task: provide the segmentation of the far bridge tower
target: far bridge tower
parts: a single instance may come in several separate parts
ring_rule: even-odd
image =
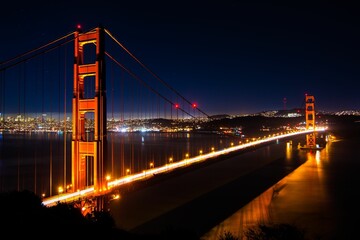
[[[315,126],[315,100],[314,96],[306,94],[305,99],[305,105],[306,124],[306,130],[312,130],[314,131],[306,135],[306,146],[309,148],[314,148],[316,145]]]

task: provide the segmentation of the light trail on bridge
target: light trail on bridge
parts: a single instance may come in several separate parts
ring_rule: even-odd
[[[221,150],[199,155],[191,158],[186,158],[177,162],[169,163],[159,167],[155,167],[145,170],[144,169],[141,173],[137,173],[130,175],[108,182],[108,189],[104,190],[104,194],[108,194],[110,190],[116,187],[127,184],[134,181],[143,180],[151,177],[156,176],[156,174],[164,173],[181,167],[185,167],[195,163],[201,162],[203,161],[236,151],[244,149],[261,144],[269,142],[302,134],[312,133],[315,131],[312,129],[309,130],[305,130],[293,131],[288,133],[282,134],[279,133],[270,137],[265,138],[256,140],[227,148]],[[85,189],[70,193],[65,193],[53,196],[45,199],[42,203],[46,206],[51,206],[55,205],[59,202],[70,202],[75,201],[81,198],[91,197],[102,193],[97,193],[94,189],[94,187],[90,187]],[[328,128],[322,127],[318,127],[314,130],[317,132],[325,131]]]

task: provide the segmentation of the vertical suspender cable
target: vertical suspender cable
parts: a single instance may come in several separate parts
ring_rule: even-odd
[[[66,99],[67,99],[66,95],[67,91],[66,92],[67,83],[66,85],[67,73],[66,69],[67,67],[67,60],[66,62],[67,54],[66,48],[65,46],[64,55],[64,109],[63,120],[64,124],[63,135],[63,146],[64,144],[63,151],[64,151],[63,154],[64,159],[63,160],[63,183],[65,187],[67,184],[67,141],[67,130],[66,111],[66,106],[67,102]],[[60,98],[60,93],[59,96]]]
[[[49,122],[50,120],[50,131],[49,135],[50,139],[49,138],[50,146],[50,161],[51,165],[50,169],[51,173],[51,176],[53,176],[53,171],[52,173],[53,167],[53,142],[52,131],[53,123],[52,125],[53,115],[53,92],[52,94],[53,89],[53,85],[52,82],[54,81],[47,81],[49,84],[50,85],[46,88],[49,93],[49,98],[50,98],[48,102],[50,103],[49,107],[50,115]],[[52,179],[53,181],[53,178]]]
[[[111,67],[111,107],[112,123],[111,128],[113,132],[115,120],[114,119],[114,69],[112,64]],[[114,134],[112,131],[111,136],[111,177],[114,178],[114,149]]]
[[[45,62],[43,57],[42,62],[42,68],[43,73],[42,76],[42,121],[45,127],[45,131],[47,131],[47,127],[45,115],[45,90],[46,92],[45,85]],[[49,141],[49,195],[52,196],[52,143],[53,142]]]
[[[22,152],[23,151],[18,151],[17,172],[17,191],[20,191],[20,176],[19,178],[20,170],[20,152]],[[18,116],[20,115],[20,78],[22,77],[19,77],[18,80]],[[18,123],[18,130],[20,133],[20,122],[19,124],[20,119],[18,117],[17,122],[18,121],[17,125]],[[23,148],[23,145],[22,146]]]
[[[41,64],[41,60],[39,65],[38,63],[36,69],[37,69],[36,78],[36,82],[33,84],[36,86],[35,89],[34,93],[35,93],[34,97],[36,106],[41,106],[41,95],[40,93],[41,89],[37,86],[40,86],[41,80],[40,70]],[[44,197],[45,195],[43,184],[43,173],[42,169],[39,169],[37,172],[39,175],[38,177],[40,190],[39,191],[41,192],[41,196]],[[40,109],[36,108],[35,111],[34,118],[36,118],[36,122],[39,124],[39,119],[40,119],[38,114],[41,112]],[[42,151],[39,151],[37,155],[38,159],[42,159]],[[39,125],[35,128],[38,129],[39,127]],[[42,165],[41,163],[39,166],[41,168]],[[41,143],[40,147],[43,146]]]
[[[0,72],[1,74],[0,78],[1,86],[1,90],[0,92],[1,96],[0,109],[1,117],[0,115],[1,119],[2,117],[0,126],[5,129],[5,92],[5,70]],[[2,193],[4,184],[3,181],[2,168],[0,168],[0,190]],[[3,153],[1,148],[0,155],[0,159],[3,159],[2,156]]]
[[[121,69],[120,71],[120,105],[119,103],[120,109],[120,122],[122,126],[123,128],[124,126],[124,114],[125,110],[124,101],[124,94],[125,80]],[[124,152],[124,138],[125,137],[121,136],[120,141],[120,165],[121,169],[120,174],[121,176],[125,175],[125,168],[124,157],[125,159]]]
[[[60,54],[60,50],[58,50],[58,64],[57,62],[58,70],[58,109],[58,119],[57,123],[60,123],[60,100],[61,92],[60,94],[61,84],[61,79],[60,66],[61,58]],[[60,142],[60,134],[58,126],[60,125],[56,124],[55,125],[55,129],[54,129],[56,132],[57,148],[57,152],[59,156],[60,154],[60,147],[61,149]],[[58,168],[60,171],[61,167],[61,162],[59,157],[58,164]],[[59,183],[61,183],[61,175],[59,170],[58,179]],[[67,183],[63,184],[64,189],[68,189],[66,188],[66,184]],[[64,183],[64,178],[63,181]]]
[[[23,113],[24,117],[23,122],[23,136],[25,140],[26,129],[27,131],[26,126],[27,126],[26,123],[27,119],[26,114],[26,63],[28,62],[24,62],[23,75]],[[23,185],[24,183],[25,177],[24,179],[23,177]]]

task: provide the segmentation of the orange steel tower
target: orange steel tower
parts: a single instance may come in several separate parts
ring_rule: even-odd
[[[306,128],[307,130],[312,129],[314,130],[314,132],[310,133],[306,135],[306,141],[307,147],[315,147],[315,139],[316,139],[315,135],[315,109],[314,104],[315,106],[315,101],[314,96],[305,94],[305,101],[306,109],[305,107],[306,123]]]
[[[101,192],[107,188],[107,182],[105,178],[106,170],[106,152],[107,146],[106,133],[106,105],[105,82],[104,38],[104,30],[99,27],[91,31],[82,34],[78,29],[75,33],[75,45],[74,74],[73,89],[72,112],[73,123],[72,124],[72,186],[73,191],[82,190],[93,185],[95,192]],[[87,120],[87,113],[94,117],[93,135],[89,135],[86,128]],[[90,88],[91,95],[85,91]]]

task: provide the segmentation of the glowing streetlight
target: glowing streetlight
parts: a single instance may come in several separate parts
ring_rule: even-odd
[[[187,159],[189,158],[189,154],[187,152],[185,155],[185,165],[187,165]]]
[[[202,155],[203,153],[203,151],[201,149],[199,152],[199,155]]]
[[[62,186],[59,186],[58,189],[58,193],[59,197],[58,201],[60,202],[60,198],[61,192],[62,194],[64,190]]]
[[[166,164],[167,168],[168,169],[169,169],[169,165],[173,162],[173,158],[171,156],[168,161],[169,161],[169,164]]]
[[[150,168],[154,168],[154,163],[152,162],[150,162]]]
[[[67,192],[72,188],[72,184],[70,184],[66,186],[66,192]]]
[[[114,194],[112,200],[120,199],[120,194]]]
[[[126,169],[126,175],[129,175],[130,173],[130,169]]]

